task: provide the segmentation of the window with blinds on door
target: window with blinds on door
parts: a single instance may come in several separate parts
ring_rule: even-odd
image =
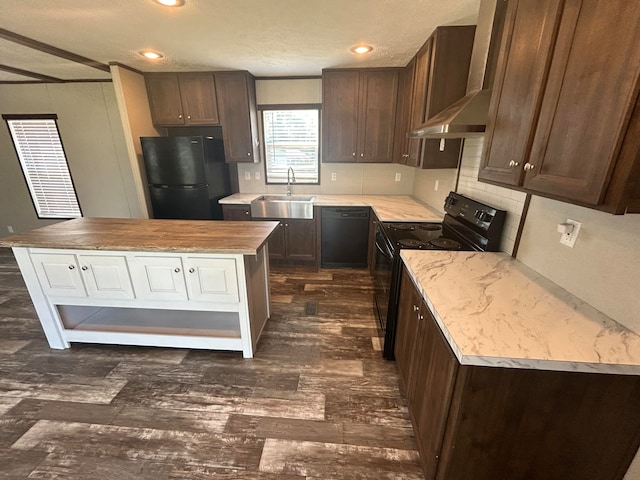
[[[280,106],[276,108],[262,107],[262,129],[264,150],[266,183],[287,183],[289,170],[291,167],[296,184],[319,184],[319,107],[315,106]]]
[[[57,115],[3,115],[9,129],[13,142],[38,218],[58,218],[63,219],[81,217],[82,215],[57,126]]]

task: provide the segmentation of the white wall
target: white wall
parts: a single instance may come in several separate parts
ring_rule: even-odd
[[[413,191],[415,169],[401,165],[389,164],[348,164],[322,163],[320,169],[320,185],[294,185],[292,189],[293,193],[314,194],[374,194],[411,195]],[[278,104],[298,104],[302,103],[319,104],[322,100],[322,80],[318,79],[294,79],[256,80],[257,105]],[[241,193],[284,193],[286,187],[282,185],[266,185],[264,177],[264,163],[255,164],[238,164],[238,173],[239,189]],[[395,181],[397,172],[400,174],[400,181]],[[336,180],[331,180],[334,173]]]
[[[101,83],[27,84],[0,85],[0,114],[57,114],[59,130],[77,192],[80,205],[84,216],[107,217],[130,217],[137,206],[131,203],[131,186],[125,170],[126,148],[123,131],[118,119],[119,115],[113,84]],[[29,195],[8,130],[5,124],[0,126],[0,189],[2,201],[0,205],[0,236],[8,235],[7,225],[11,225],[18,232],[43,226],[54,222],[38,219]]]
[[[142,75],[116,65],[110,67],[119,110],[119,119],[124,135],[126,147],[126,163],[127,179],[130,192],[136,195],[129,201],[137,207],[132,211],[132,216],[136,218],[149,218],[150,200],[146,182],[140,137],[147,136],[160,136],[152,121],[145,81]]]
[[[458,169],[427,169],[423,170],[416,167],[413,172],[415,177],[414,183],[413,196],[425,203],[444,215],[444,202],[446,197],[450,191],[455,191],[455,187]]]

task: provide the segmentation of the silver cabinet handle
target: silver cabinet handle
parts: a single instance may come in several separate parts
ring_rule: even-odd
[[[285,223],[285,225],[283,226],[287,227],[290,225]]]
[[[85,271],[89,268],[87,266],[83,266],[80,268],[84,271]]]
[[[181,113],[179,116],[179,119],[182,119],[183,117],[183,116]]]
[[[519,162],[513,161],[515,160],[511,160],[508,165],[510,167],[514,167],[519,165]]]
[[[249,152],[248,151],[247,156],[251,156],[251,152]]]
[[[355,151],[354,153],[353,151],[352,156],[355,157],[356,155]]]
[[[424,319],[424,317],[421,313],[418,317],[418,320],[423,321]]]
[[[362,153],[361,152],[360,157],[364,157],[364,154]]]
[[[194,268],[190,268],[189,271],[189,273],[194,273],[195,271],[195,269]]]
[[[528,162],[524,165],[524,170],[526,171],[530,171],[534,169],[535,167],[536,166]]]
[[[419,307],[415,305],[413,305],[413,311],[415,312],[419,311]]]
[[[75,266],[74,265],[70,265],[69,264],[68,269],[71,270],[75,269]]]
[[[248,211],[243,212],[246,214],[244,215],[248,215],[251,213]]]
[[[187,119],[191,119],[191,116],[189,115],[188,114]]]
[[[181,271],[179,267],[176,267],[174,270],[175,273],[179,273]]]

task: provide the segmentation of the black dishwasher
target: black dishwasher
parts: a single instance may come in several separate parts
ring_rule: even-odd
[[[329,268],[340,267],[349,267],[362,268],[367,267],[368,253],[369,218],[369,207],[322,207],[321,212],[321,266]]]

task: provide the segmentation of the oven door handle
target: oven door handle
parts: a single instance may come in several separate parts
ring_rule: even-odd
[[[383,248],[377,240],[375,244],[375,245],[379,252],[386,258],[390,261],[394,260],[393,259],[393,255],[387,248]]]

